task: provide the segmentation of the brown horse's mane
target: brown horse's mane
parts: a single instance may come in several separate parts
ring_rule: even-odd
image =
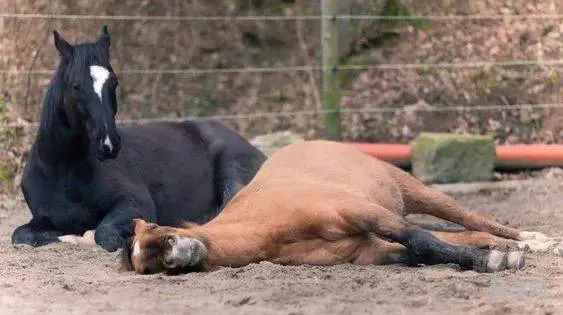
[[[181,227],[187,229],[188,229],[194,228],[199,226],[201,225],[194,222],[193,222],[186,221],[182,223]]]

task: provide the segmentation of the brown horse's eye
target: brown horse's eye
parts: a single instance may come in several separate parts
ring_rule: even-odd
[[[175,238],[171,235],[167,235],[165,238],[165,243],[168,247],[172,247],[176,242]]]
[[[148,230],[153,230],[157,228],[158,226],[158,225],[154,223],[150,223],[148,226]]]

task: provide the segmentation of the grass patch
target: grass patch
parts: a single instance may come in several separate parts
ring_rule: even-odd
[[[10,190],[13,186],[13,182],[15,178],[16,174],[17,168],[15,165],[11,164],[7,164],[5,165],[0,165],[0,182],[1,186],[5,187]]]

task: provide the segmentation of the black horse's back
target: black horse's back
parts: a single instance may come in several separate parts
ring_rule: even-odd
[[[165,225],[178,226],[187,221],[202,223],[206,222],[215,216],[237,191],[249,182],[265,160],[265,156],[239,135],[219,122],[208,120],[190,120],[178,123],[174,122],[154,123],[126,128],[122,129],[122,147],[120,155],[116,161],[125,160],[134,168],[130,172],[138,172],[144,186],[148,187],[157,212],[156,223]]]

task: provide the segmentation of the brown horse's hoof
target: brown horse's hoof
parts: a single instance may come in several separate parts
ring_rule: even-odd
[[[506,269],[508,261],[507,260],[507,254],[503,252],[496,250],[491,250],[487,258],[486,271],[487,272],[494,272],[501,271],[505,269]]]
[[[521,269],[524,267],[525,263],[525,256],[523,251],[512,251],[507,253],[507,267],[511,269]]]

